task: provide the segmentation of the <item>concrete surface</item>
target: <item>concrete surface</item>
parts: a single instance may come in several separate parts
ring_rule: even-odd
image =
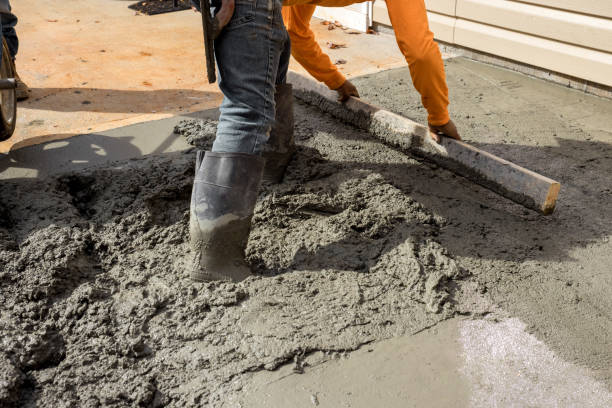
[[[604,224],[609,210],[605,184],[591,182],[604,179],[609,170],[611,102],[500,69],[460,59],[447,62],[453,106],[459,127],[468,140],[490,151],[564,180],[560,213],[547,221],[525,214],[512,203],[506,203],[459,179],[452,192],[443,189],[450,180],[417,181],[424,177],[443,176],[438,169],[405,180],[394,174],[394,184],[407,190],[426,207],[450,220],[439,239],[477,276],[487,293],[509,316],[498,320],[456,320],[412,336],[367,345],[347,358],[317,353],[307,357],[304,376],[295,374],[292,363],[275,372],[258,372],[245,382],[244,390],[225,401],[227,407],[341,406],[368,407],[384,400],[387,407],[422,406],[493,407],[608,407],[610,398],[609,334],[611,327],[609,316],[609,225]],[[73,138],[64,147],[55,142],[22,149],[2,159],[13,161],[3,174],[4,179],[40,176],[114,160],[185,149],[185,143],[170,133],[181,116]],[[393,108],[422,123],[425,114],[404,69],[377,74],[378,82],[366,76],[355,80],[367,100]],[[216,109],[200,112],[199,117],[214,118]],[[581,205],[581,197],[589,197],[589,206]],[[398,101],[398,92],[405,92],[405,101]],[[534,235],[542,249],[533,246]]]
[[[13,3],[15,13],[19,18],[18,30],[21,46],[17,60],[17,71],[32,90],[30,99],[18,105],[17,129],[12,139],[0,143],[0,153],[51,140],[64,139],[81,134],[104,131],[122,126],[184,114],[219,106],[222,97],[216,84],[208,84],[204,75],[204,56],[200,17],[190,10],[153,16],[140,15],[127,8],[130,2],[117,0],[20,0]],[[332,60],[345,59],[347,64],[339,66],[349,77],[405,65],[404,59],[391,35],[351,35],[340,29],[330,31],[317,21],[312,25],[323,48],[327,41],[346,44],[347,48],[328,51]],[[303,72],[300,66],[293,61],[290,68]],[[363,53],[364,48],[375,49],[376,53]]]
[[[473,191],[459,180],[456,193],[440,192],[440,181],[433,178],[437,171],[422,170],[433,180],[427,186],[395,180],[434,213],[472,227],[455,237],[453,223],[444,226],[444,243],[459,260],[475,269],[490,270],[480,278],[484,288],[511,316],[501,319],[452,320],[418,334],[366,345],[351,355],[316,353],[308,357],[304,375],[294,373],[292,363],[274,372],[253,373],[240,398],[226,401],[226,407],[337,407],[406,406],[509,407],[611,407],[609,367],[592,365],[576,344],[589,341],[599,346],[600,362],[610,338],[609,291],[609,206],[604,199],[611,193],[605,177],[610,174],[612,103],[529,78],[507,80],[507,74],[494,68],[463,69],[464,79],[479,82],[481,87],[470,87],[458,76],[451,86],[451,103],[479,114],[477,122],[468,114],[456,122],[471,135],[482,135],[478,145],[527,166],[539,163],[539,170],[562,175],[574,200],[583,195],[584,206],[563,208],[562,219],[573,218],[581,229],[593,228],[593,235],[586,239],[524,214],[473,187]],[[188,12],[156,17],[132,16],[126,2],[93,0],[59,2],[22,0],[14,6],[21,18],[23,48],[19,64],[22,75],[33,87],[33,99],[20,105],[19,132],[1,148],[9,150],[30,144],[80,135],[69,140],[49,142],[0,155],[0,179],[36,178],[122,159],[183,150],[189,146],[171,132],[175,124],[184,117],[214,117],[220,97],[215,87],[202,84],[200,38],[186,36],[198,30],[197,19]],[[377,55],[355,56],[367,47],[352,47],[330,51],[334,57],[348,59],[345,69],[350,74],[369,72],[375,65],[366,62],[384,60]],[[168,78],[164,75],[173,59],[139,55],[160,48],[151,45],[150,37],[133,25],[166,35],[165,50],[181,62],[175,66],[187,85],[179,85],[178,74]],[[486,247],[489,240],[497,241],[497,248],[515,245],[526,258],[521,264],[504,263],[510,255]],[[116,45],[103,53],[92,49],[85,40],[115,35]],[[378,36],[352,35],[319,27],[321,33],[356,42],[383,40]],[[421,122],[424,114],[413,92],[403,105],[412,118]],[[530,229],[543,231],[540,252],[532,253]],[[116,78],[116,66],[131,69],[121,70],[121,87],[109,94],[94,89],[115,89],[110,78]],[[157,73],[151,87],[141,84],[154,59]],[[377,91],[365,96],[384,107],[390,94]],[[545,118],[560,124],[557,130],[534,126],[534,120]],[[96,19],[124,29],[94,31]],[[194,22],[191,28],[172,34],[183,18]],[[403,60],[389,51],[389,67],[403,65]],[[74,60],[76,48],[96,64]],[[177,51],[170,38],[194,45]],[[45,21],[72,15],[69,23]],[[494,221],[483,223],[480,212],[486,212]],[[86,94],[92,104],[83,105],[81,98]],[[76,70],[77,62],[93,69]],[[49,26],[62,27],[49,36]],[[105,65],[106,54],[110,54],[113,64]],[[186,99],[196,101],[186,108],[182,103]],[[508,279],[511,283],[502,287],[500,279]],[[583,312],[587,309],[599,311],[597,315]],[[33,55],[49,55],[45,61]],[[58,64],[47,64],[52,57]]]
[[[325,408],[349,407],[354,408],[367,408],[381,406],[388,408],[424,407],[432,408],[551,407],[567,408],[574,407],[604,408],[612,405],[612,395],[603,384],[593,380],[587,370],[559,359],[547,346],[525,330],[525,324],[514,317],[500,321],[451,319],[415,335],[388,340],[364,346],[355,353],[327,355],[320,353],[310,356],[303,374],[296,373],[290,365],[273,372],[262,371],[255,374],[241,397],[234,401],[227,401],[224,407],[262,408],[266,407]]]
[[[380,407],[392,408],[419,407],[469,407],[470,384],[462,372],[462,346],[460,341],[458,320],[450,320],[412,336],[401,337],[368,345],[353,353],[317,353],[307,358],[304,373],[296,373],[292,364],[271,372],[263,371],[255,374],[242,395],[235,401],[227,400],[225,407],[263,408],[268,407],[282,407],[309,408],[318,406],[334,408],[347,407],[359,408]]]
[[[486,290],[496,303],[528,325],[533,332],[562,358],[591,368],[602,381],[612,385],[612,287],[610,239],[612,235],[609,176],[612,172],[612,101],[505,70],[460,58],[447,60],[446,66],[451,102],[451,115],[465,140],[477,147],[559,181],[562,186],[554,215],[547,217],[537,216],[509,202],[502,207],[486,200],[487,194],[479,193],[474,203],[468,195],[462,194],[449,206],[447,193],[435,193],[433,186],[423,189],[420,198],[426,206],[453,220],[440,239],[467,269],[480,270],[478,281],[487,282]],[[424,124],[426,113],[420,106],[420,97],[408,83],[406,69],[396,69],[354,80],[365,100]],[[489,220],[476,209],[485,207],[491,211]]]
[[[205,118],[217,117],[218,109],[214,108],[208,110],[140,123],[110,130],[80,135],[69,139],[47,142],[12,151],[4,155],[0,155],[0,180],[4,180],[20,178],[42,178],[55,174],[95,166],[112,161],[138,158],[150,154],[166,153],[184,150],[190,147],[183,138],[173,133],[175,125],[184,119]]]
[[[276,372],[256,372],[241,398],[227,402],[226,407],[369,407],[373,406],[398,407],[609,407],[612,403],[610,389],[611,334],[610,305],[611,283],[609,182],[603,180],[611,173],[612,102],[505,70],[458,58],[447,62],[452,114],[466,141],[563,181],[559,213],[548,219],[530,216],[511,205],[502,209],[497,203],[490,207],[493,222],[475,208],[490,208],[483,194],[471,205],[469,196],[463,194],[450,206],[448,193],[435,192],[448,181],[432,178],[430,185],[419,187],[394,178],[394,185],[403,186],[428,207],[452,220],[439,239],[485,284],[483,291],[510,316],[488,319],[460,320],[441,324],[416,335],[368,345],[344,357],[314,354],[302,374],[294,373],[292,364]],[[426,117],[417,94],[412,90],[405,68],[354,80],[365,100],[395,111],[424,124]],[[539,242],[540,249],[533,252],[533,242]]]

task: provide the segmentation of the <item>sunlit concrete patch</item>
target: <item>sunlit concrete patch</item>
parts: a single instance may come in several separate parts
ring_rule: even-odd
[[[561,360],[543,343],[525,331],[526,325],[514,317],[497,323],[484,320],[470,320],[462,322],[459,329],[463,352],[464,364],[461,371],[471,385],[471,407],[595,407],[600,408],[612,406],[612,395],[604,385],[592,379],[587,370]]]
[[[344,355],[315,353],[299,364],[290,364],[272,372],[263,371],[255,373],[239,398],[228,399],[223,407],[259,408],[304,407],[335,407],[369,408],[378,406],[389,408],[422,407],[491,408],[553,407],[560,408],[586,407],[601,408],[612,406],[612,395],[603,384],[593,379],[587,370],[564,361],[555,355],[547,346],[525,331],[525,324],[515,317],[499,321],[493,320],[452,319],[412,336],[405,336],[364,346],[358,351]]]
[[[307,358],[300,364],[291,364],[272,372],[263,371],[255,374],[239,398],[226,401],[224,407],[259,408],[310,408],[314,407],[333,408],[348,407],[355,408],[456,407],[467,407],[469,400],[469,384],[460,376],[461,360],[461,346],[458,340],[458,319],[452,319],[412,336],[404,336],[367,345],[352,353],[316,353]],[[302,364],[305,371],[300,375],[295,372]]]

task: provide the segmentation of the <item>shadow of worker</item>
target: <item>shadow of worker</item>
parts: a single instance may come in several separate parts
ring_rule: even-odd
[[[142,156],[141,150],[132,143],[133,136],[114,137],[98,134],[87,134],[69,138],[36,145],[12,151],[5,155],[0,155],[0,179],[35,178],[43,178],[47,176],[64,172],[78,170],[112,161],[129,159]]]
[[[220,93],[189,89],[133,90],[126,90],[91,88],[30,88],[30,98],[18,105],[23,108],[59,112],[124,113],[174,113],[179,109],[186,108],[219,98]]]

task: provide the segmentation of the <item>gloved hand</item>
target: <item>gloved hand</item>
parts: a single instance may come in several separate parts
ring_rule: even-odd
[[[356,87],[349,81],[347,80],[338,88],[334,90],[338,93],[338,101],[340,102],[344,102],[348,100],[350,96],[358,97],[359,99],[359,94]]]
[[[457,140],[461,140],[461,137],[455,125],[452,120],[448,120],[450,121],[444,125],[436,126],[429,124],[430,134],[433,140],[439,143],[440,141],[440,134]]]

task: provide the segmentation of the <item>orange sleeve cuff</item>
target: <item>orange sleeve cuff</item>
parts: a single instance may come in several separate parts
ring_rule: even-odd
[[[335,90],[342,86],[346,80],[346,77],[341,73],[337,70],[336,70],[329,78],[322,80],[318,78],[317,79],[322,82],[323,82],[327,85],[329,89]]]
[[[429,112],[428,115],[428,123],[434,126],[441,126],[447,124],[450,120],[450,116],[447,108],[440,112]]]

